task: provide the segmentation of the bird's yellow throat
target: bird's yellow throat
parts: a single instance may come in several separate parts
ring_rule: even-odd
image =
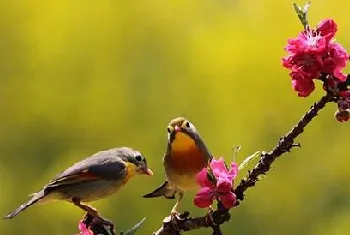
[[[137,174],[136,168],[135,164],[128,162],[126,162],[127,169],[127,173],[126,176],[123,181],[126,183],[129,179]]]
[[[181,132],[177,132],[175,135],[175,137],[171,144],[171,147],[173,151],[177,151],[181,152],[183,151],[187,151],[191,149],[196,148],[196,144],[194,140],[188,134]]]

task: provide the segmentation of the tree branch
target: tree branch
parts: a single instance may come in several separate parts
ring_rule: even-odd
[[[274,147],[272,151],[268,152],[263,152],[260,160],[256,166],[251,170],[245,178],[241,180],[240,184],[238,185],[234,191],[238,200],[237,201],[237,206],[240,201],[244,200],[244,193],[249,187],[253,187],[258,180],[259,176],[266,174],[267,171],[269,171],[271,164],[279,157],[284,153],[290,152],[291,148],[300,145],[294,143],[295,139],[303,132],[305,127],[315,118],[320,110],[324,108],[327,103],[335,101],[334,97],[330,92],[324,96],[317,102],[313,104],[309,110],[289,132],[279,140],[278,144]]]
[[[114,224],[111,222],[101,217],[97,217],[92,215],[88,213],[87,212],[84,218],[81,222],[92,232],[93,235],[116,235],[115,231],[114,230]],[[142,220],[126,231],[122,231],[118,234],[123,235],[134,235],[141,227],[146,219],[147,218],[143,218]],[[81,231],[80,235],[90,235],[92,233]],[[109,225],[105,223],[108,221]]]
[[[201,228],[205,228],[212,227],[213,231],[212,235],[222,235],[221,228],[220,230],[220,225],[230,220],[231,215],[228,210],[224,209],[219,203],[218,205],[219,209],[215,211],[211,212],[204,216],[194,218],[188,217],[190,213],[186,212],[178,217],[173,217],[169,216],[164,219],[162,227],[157,231],[152,234],[155,235],[177,235],[181,234],[181,231],[187,231]]]
[[[234,191],[237,198],[236,206],[238,206],[240,201],[244,200],[244,193],[249,187],[253,187],[258,180],[260,176],[266,174],[269,170],[273,162],[284,153],[290,152],[291,148],[301,145],[294,143],[295,139],[303,132],[305,127],[315,118],[320,110],[324,108],[327,103],[335,101],[336,99],[333,94],[329,93],[324,96],[317,102],[313,104],[309,110],[289,132],[279,140],[278,144],[269,152],[263,152],[258,163],[239,184]],[[230,220],[230,212],[219,205],[217,210],[203,217],[192,218],[188,218],[189,213],[183,218],[176,218],[172,220],[170,216],[164,219],[162,227],[157,231],[152,234],[154,235],[179,235],[181,231],[187,231],[200,228],[205,228],[209,227],[213,228],[213,235],[221,235],[220,225]]]

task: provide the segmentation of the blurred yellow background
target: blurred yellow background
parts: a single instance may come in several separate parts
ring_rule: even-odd
[[[121,146],[132,146],[144,153],[155,176],[151,178],[144,176],[134,178],[115,196],[93,203],[105,217],[115,221],[117,231],[129,228],[145,216],[146,222],[138,234],[150,234],[161,225],[161,221],[170,211],[175,201],[162,199],[142,199],[142,195],[152,190],[163,181],[162,157],[166,144],[166,125],[171,118],[181,115],[188,117],[199,130],[213,154],[230,160],[233,146],[241,145],[243,149],[236,158],[239,162],[257,150],[270,150],[282,135],[292,127],[311,104],[322,96],[321,85],[308,99],[299,98],[292,89],[287,69],[282,68],[281,63],[287,38],[296,36],[302,27],[293,11],[291,1],[269,0],[259,1],[253,0],[141,1],[92,1],[88,0],[32,1],[4,0],[0,2],[0,181],[0,211],[3,216],[28,199],[27,195],[38,190],[60,171],[77,161],[100,150]],[[313,235],[347,234],[350,229],[350,158],[346,147],[349,142],[350,123],[340,124],[334,118],[335,104],[327,106],[299,139],[302,149],[294,149],[276,162],[266,178],[247,192],[246,199],[239,207],[232,210],[232,220],[223,226],[224,234]],[[36,234],[69,235],[77,233],[77,225],[84,213],[68,203],[58,202],[44,206],[33,206],[11,221],[0,221],[0,233],[8,235],[32,235]],[[350,23],[346,0],[331,1],[313,1],[310,10],[310,22],[314,25],[323,18],[331,16],[339,25],[337,40],[350,50]],[[196,209],[192,203],[194,191],[186,196],[181,209],[191,211],[193,215],[203,215],[205,210]],[[187,234],[210,234],[210,230],[198,230]]]

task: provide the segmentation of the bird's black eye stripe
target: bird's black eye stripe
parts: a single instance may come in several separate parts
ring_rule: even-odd
[[[135,160],[140,161],[142,161],[143,157],[141,155],[137,155],[133,158],[135,158]]]
[[[186,122],[185,125],[187,128],[190,128],[190,123],[188,122]]]
[[[168,126],[167,131],[169,133],[171,133],[171,130]]]

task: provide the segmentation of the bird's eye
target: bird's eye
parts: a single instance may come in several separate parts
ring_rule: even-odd
[[[183,124],[188,128],[192,127],[191,126],[189,122],[187,121]]]
[[[142,161],[143,157],[141,155],[137,155],[134,157],[136,161]]]
[[[170,126],[167,127],[167,132],[170,134],[173,130],[174,129]]]

